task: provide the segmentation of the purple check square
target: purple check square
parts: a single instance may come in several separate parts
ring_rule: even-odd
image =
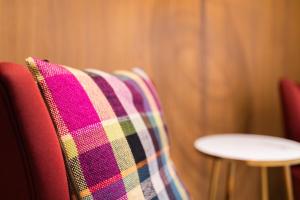
[[[104,145],[79,155],[79,158],[83,172],[84,175],[88,186],[93,186],[118,174],[120,174],[120,171],[117,163],[114,156],[112,148],[109,144],[104,144]]]
[[[118,199],[126,195],[126,190],[124,185],[123,180],[119,180],[119,181],[99,190],[94,192],[93,195],[94,199]]]

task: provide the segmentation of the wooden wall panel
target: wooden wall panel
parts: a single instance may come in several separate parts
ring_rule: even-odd
[[[281,136],[283,135],[277,83],[280,77],[286,76],[300,81],[300,3],[296,0],[138,0],[109,1],[101,0],[75,0],[71,1],[35,0],[20,1],[16,0],[0,0],[0,60],[24,63],[25,58],[32,55],[79,68],[94,67],[109,71],[122,68],[128,69],[134,66],[141,66],[153,77],[162,100],[171,138],[171,152],[179,173],[194,199],[207,199],[211,164],[209,160],[200,156],[193,148],[193,142],[198,136],[227,132],[250,132]],[[259,199],[259,179],[257,170],[241,166],[238,170],[238,187],[235,193],[235,199]],[[271,176],[272,199],[284,199],[280,170],[273,170]],[[223,197],[225,175],[221,178],[219,198]]]

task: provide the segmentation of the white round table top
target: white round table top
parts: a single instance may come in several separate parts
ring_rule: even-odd
[[[195,141],[194,145],[196,149],[205,154],[216,157],[227,159],[244,161],[265,162],[281,162],[295,160],[300,160],[300,143],[290,140],[282,138],[270,136],[263,135],[247,134],[222,134],[218,135],[205,136],[200,138]]]

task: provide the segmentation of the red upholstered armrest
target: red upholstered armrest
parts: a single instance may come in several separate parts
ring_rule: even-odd
[[[1,199],[39,199],[48,200],[70,199],[69,194],[66,172],[61,151],[57,137],[52,123],[45,105],[40,94],[36,84],[30,74],[24,66],[15,64],[5,63],[0,63],[0,157],[1,161],[0,170],[0,185]]]
[[[287,138],[300,142],[300,90],[300,86],[295,82],[291,80],[286,79],[282,79],[280,82],[280,88],[283,111]]]

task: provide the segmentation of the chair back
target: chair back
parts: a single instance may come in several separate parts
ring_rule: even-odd
[[[0,199],[17,199],[28,200],[36,199],[51,200],[55,199],[60,200],[65,200],[70,199],[67,180],[66,172],[60,147],[52,121],[36,84],[28,70],[24,66],[10,63],[0,63],[0,133],[1,137],[0,142],[0,156],[1,160],[0,171],[0,190],[1,194]]]
[[[286,79],[284,79],[280,81],[280,90],[282,103],[284,119],[285,129],[285,133],[287,138],[300,142],[300,85],[297,83],[293,81]]]

